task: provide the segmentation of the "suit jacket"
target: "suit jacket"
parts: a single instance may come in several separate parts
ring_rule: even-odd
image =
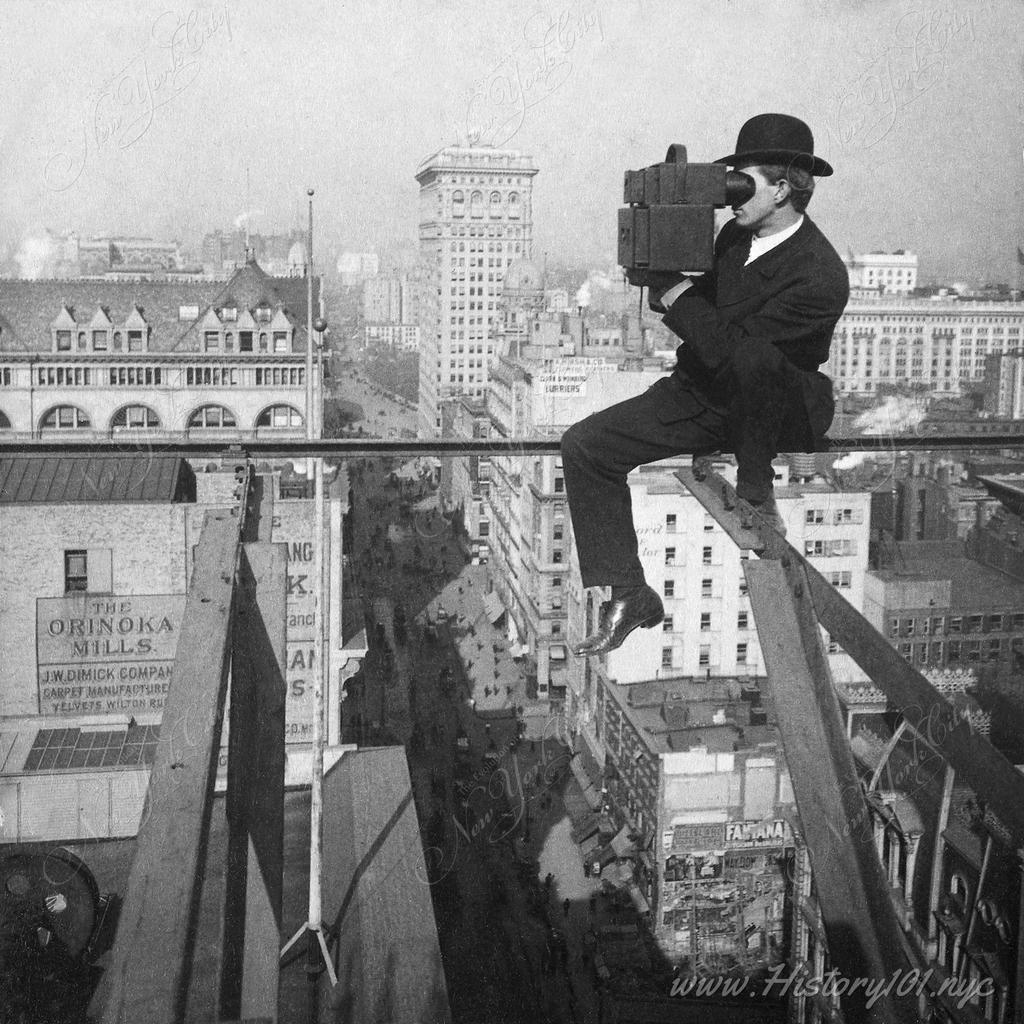
[[[817,369],[827,361],[833,331],[849,297],[849,276],[842,259],[814,223],[806,215],[799,229],[789,238],[745,267],[751,233],[728,221],[715,240],[715,266],[672,304],[663,322],[686,343],[678,347],[675,376],[707,404],[727,408],[733,397],[726,372],[731,351],[754,338],[776,345],[799,372],[803,409],[794,410],[791,427],[780,441],[782,450],[815,450],[823,447],[824,433],[831,421],[833,408],[831,380]]]

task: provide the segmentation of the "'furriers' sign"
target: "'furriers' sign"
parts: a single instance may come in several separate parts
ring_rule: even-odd
[[[133,713],[162,709],[170,678],[185,602],[185,595],[100,596],[86,594],[65,597],[37,599],[37,670],[40,715],[67,715]]]

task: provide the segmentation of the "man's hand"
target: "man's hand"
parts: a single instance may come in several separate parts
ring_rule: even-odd
[[[686,275],[679,272],[654,272],[641,269],[629,269],[626,273],[627,280],[631,285],[639,287],[647,287],[649,291],[649,307],[656,312],[665,312],[665,308],[661,302],[662,295],[686,279]]]

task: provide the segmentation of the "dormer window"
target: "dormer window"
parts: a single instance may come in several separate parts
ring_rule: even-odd
[[[56,345],[57,351],[71,351],[72,345],[72,332],[68,330],[58,330],[56,333]]]
[[[231,331],[224,334],[224,352],[234,352],[234,335]]]
[[[289,352],[288,341],[288,332],[284,331],[274,331],[273,336],[274,352]]]
[[[213,331],[206,331],[204,334],[204,352],[214,352],[220,350],[220,336],[219,332]]]
[[[221,319],[225,321],[236,321],[238,314],[237,307],[223,307],[220,312]]]
[[[269,348],[269,335],[265,332],[261,332],[259,336],[259,350],[262,354],[268,352]]]
[[[119,352],[123,351],[123,336],[120,331],[116,331],[113,333],[112,344],[112,351]]]
[[[256,310],[256,316],[258,320],[268,323],[272,316],[272,309],[268,306],[259,306]]]
[[[128,352],[142,352],[144,349],[144,338],[142,330],[128,330]]]
[[[106,351],[108,347],[108,333],[104,330],[94,330],[92,333],[92,346],[94,351]]]
[[[250,330],[248,331],[239,331],[238,338],[239,352],[253,352],[253,344],[254,332]]]

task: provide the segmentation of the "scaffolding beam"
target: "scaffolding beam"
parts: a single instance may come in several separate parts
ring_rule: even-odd
[[[226,510],[206,512],[188,593],[155,756],[123,906],[110,962],[91,1005],[91,1014],[105,1024],[181,1021],[185,1018],[228,675],[234,582],[240,541],[238,512]]]
[[[853,761],[802,569],[796,564],[771,559],[744,563],[754,616],[776,707],[780,732],[800,818],[801,830],[808,848],[832,964],[845,980],[863,979],[861,986],[889,977],[896,970],[904,977],[911,966],[875,845],[871,819]],[[871,1005],[862,987],[842,997],[842,1010],[847,1024],[915,1024],[919,1019],[916,1001],[887,993]]]
[[[223,1018],[260,1018],[275,1024],[278,1018],[279,982],[278,954],[282,919],[285,745],[286,582],[286,554],[284,544],[244,543],[237,584],[230,691],[227,797],[228,845],[220,997],[220,1011]]]

